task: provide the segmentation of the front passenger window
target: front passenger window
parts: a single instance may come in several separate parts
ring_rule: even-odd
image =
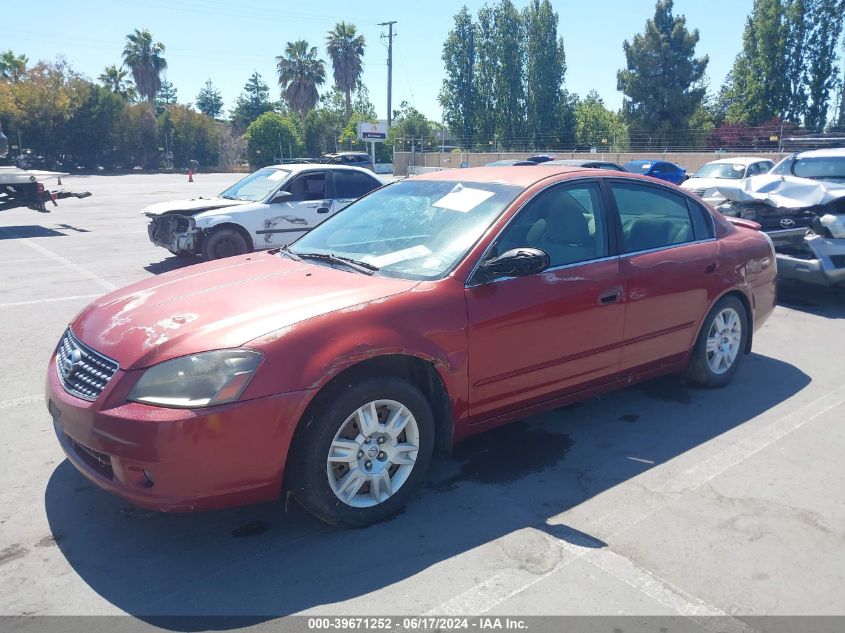
[[[542,249],[549,254],[552,267],[588,261],[608,256],[607,235],[598,184],[593,181],[566,186],[558,186],[540,193],[526,205],[505,229],[497,242],[497,255],[515,248],[530,247]]]

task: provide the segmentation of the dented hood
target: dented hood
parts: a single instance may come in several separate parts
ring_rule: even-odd
[[[375,276],[368,276],[307,262],[296,262],[268,252],[224,259],[194,266],[153,277],[105,295],[85,308],[70,325],[74,334],[93,349],[117,361],[123,369],[143,368],[178,356],[211,350],[238,347],[258,337],[293,325],[301,321],[374,301],[412,289],[419,282]]]
[[[729,200],[740,203],[759,202],[778,208],[795,209],[829,204],[845,197],[845,185],[797,177],[765,174],[748,178],[735,184],[725,184],[718,187],[718,191]]]
[[[199,197],[189,199],[158,203],[149,206],[143,209],[142,214],[149,216],[156,216],[171,213],[180,213],[190,215],[200,212],[215,209],[248,204],[251,202],[243,200],[238,200],[216,197]]]

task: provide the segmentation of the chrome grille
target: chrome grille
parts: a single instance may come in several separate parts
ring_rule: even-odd
[[[96,352],[78,340],[68,327],[59,343],[56,354],[56,363],[58,375],[64,389],[75,396],[93,402],[100,394],[119,367],[117,362]]]

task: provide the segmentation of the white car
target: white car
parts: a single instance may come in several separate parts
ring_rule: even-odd
[[[181,200],[151,205],[141,212],[150,219],[148,234],[152,242],[167,249],[174,255],[200,255],[209,260],[279,247],[290,243],[355,200],[386,183],[368,170],[355,167],[318,164],[286,164],[262,168],[239,181],[216,197]]]
[[[742,157],[715,160],[704,165],[680,186],[690,191],[701,198],[706,202],[714,206],[724,201],[725,197],[716,190],[727,181],[740,181],[751,176],[767,173],[774,165],[773,161],[769,159],[756,157]]]

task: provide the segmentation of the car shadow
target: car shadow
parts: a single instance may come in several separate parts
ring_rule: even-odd
[[[149,623],[172,630],[231,629],[322,606],[348,614],[355,608],[339,603],[390,587],[423,573],[439,574],[436,565],[521,529],[532,528],[581,547],[605,547],[601,540],[568,527],[557,515],[757,417],[805,388],[811,379],[794,365],[751,353],[726,389],[697,390],[686,387],[677,377],[667,377],[530,418],[469,439],[456,447],[451,457],[436,460],[427,481],[403,513],[386,522],[360,530],[333,529],[312,518],[291,501],[199,514],[166,514],[137,509],[89,484],[66,460],[54,470],[45,491],[45,507],[54,542],[78,576],[110,604]],[[418,602],[401,600],[384,606],[385,614],[419,610]]]
[[[0,240],[25,239],[47,237],[58,237],[67,236],[63,233],[53,229],[37,225],[21,225],[19,226],[4,226],[0,227]]]
[[[845,287],[828,287],[788,280],[778,280],[778,304],[792,309],[831,319],[845,319]]]
[[[187,267],[204,261],[198,257],[182,257],[172,256],[158,262],[151,263],[143,267],[146,271],[156,275]]]

